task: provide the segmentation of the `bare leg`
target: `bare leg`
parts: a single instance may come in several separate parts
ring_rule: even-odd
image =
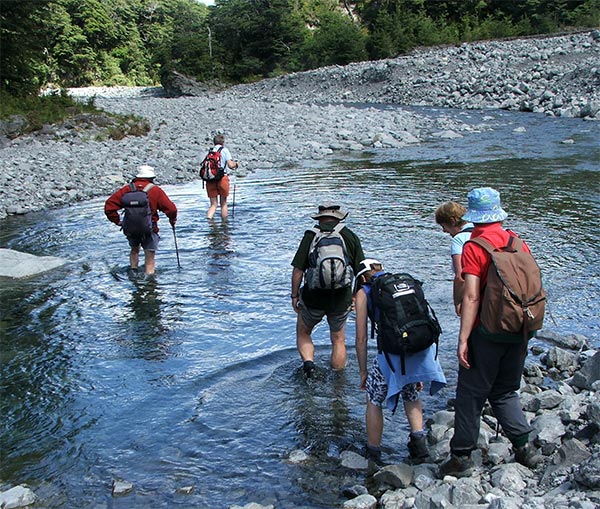
[[[223,196],[220,199],[221,213],[221,217],[225,219],[228,215],[228,210],[227,197]]]
[[[297,348],[303,361],[308,361],[306,360],[314,361],[314,345],[311,336],[312,328],[308,328],[303,321],[299,312],[297,318],[297,325],[296,329],[297,337]]]
[[[383,418],[383,413],[382,408],[377,406],[370,402],[367,397],[366,419],[367,439],[368,446],[375,448],[379,448],[381,444],[384,423]]]
[[[412,432],[421,431],[423,428],[423,417],[422,404],[420,399],[415,401],[404,401],[404,407],[407,418]]]
[[[138,246],[134,248],[133,247],[131,248],[129,257],[130,259],[130,267],[133,269],[137,269],[139,265],[139,258],[140,246]]]
[[[332,345],[331,363],[332,369],[341,369],[345,368],[346,364],[347,356],[345,342],[345,326],[338,331],[330,333],[330,337]]]
[[[210,200],[210,206],[207,212],[207,217],[208,219],[212,219],[214,215],[218,205],[218,198],[216,197],[211,197]]]
[[[155,272],[155,256],[156,252],[152,250],[153,251],[149,251],[145,250],[144,252],[145,260],[145,274],[148,275],[153,275]]]

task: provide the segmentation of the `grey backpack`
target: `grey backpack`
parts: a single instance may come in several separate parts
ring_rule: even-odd
[[[141,190],[137,190],[133,181],[130,185],[131,190],[123,195],[121,202],[124,211],[122,221],[122,229],[124,234],[128,237],[141,239],[146,237],[151,234],[153,230],[152,213],[149,198],[147,192],[155,185],[150,183]]]
[[[315,235],[309,250],[308,267],[305,273],[305,284],[311,289],[335,290],[350,287],[354,279],[354,272],[346,248],[344,240],[340,232],[345,226],[339,222],[332,231],[322,231],[317,228],[313,228]]]

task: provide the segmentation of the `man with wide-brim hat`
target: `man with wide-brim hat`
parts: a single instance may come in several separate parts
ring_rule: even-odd
[[[495,416],[507,438],[511,441],[516,461],[529,468],[536,467],[542,459],[528,439],[532,429],[524,414],[518,393],[527,352],[522,333],[491,333],[483,327],[480,318],[480,305],[487,281],[488,270],[492,261],[489,252],[472,239],[481,238],[497,249],[507,246],[511,237],[516,235],[504,229],[501,223],[509,216],[502,207],[498,191],[489,187],[475,188],[468,193],[468,209],[462,218],[474,224],[470,240],[464,244],[462,256],[462,274],[465,282],[461,310],[457,355],[459,363],[459,372],[456,393],[454,434],[450,442],[451,457],[440,466],[440,476],[451,475],[460,477],[470,474],[475,466],[470,453],[477,448],[481,415],[485,402],[489,401]],[[529,252],[527,245],[523,242],[523,251]]]
[[[159,219],[158,211],[162,212],[167,216],[172,227],[175,227],[178,211],[176,206],[170,199],[162,188],[154,183],[156,176],[155,170],[152,166],[146,164],[138,166],[135,176],[132,181],[115,192],[106,200],[104,210],[108,219],[115,224],[122,227],[123,231],[126,235],[130,246],[130,268],[133,275],[139,271],[139,263],[140,247],[144,250],[145,276],[153,276],[155,272],[155,256],[160,240],[158,223]],[[151,215],[149,228],[149,232],[130,232],[123,223],[127,214],[121,217],[119,211],[125,208],[124,198],[129,193],[141,194],[146,193]]]
[[[351,309],[354,275],[360,268],[360,262],[365,258],[360,240],[357,235],[342,223],[348,215],[338,204],[325,204],[319,206],[316,214],[310,217],[318,221],[317,225],[306,231],[292,261],[291,299],[293,308],[297,315],[297,347],[303,362],[303,370],[309,378],[315,370],[314,357],[314,345],[311,335],[314,328],[325,316],[329,326],[332,349],[330,364],[335,369],[342,369],[346,366],[345,325]]]

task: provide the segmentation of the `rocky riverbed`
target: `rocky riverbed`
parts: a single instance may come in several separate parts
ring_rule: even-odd
[[[541,335],[547,347],[534,346],[531,350],[538,360],[529,362],[524,373],[520,394],[524,410],[534,430],[530,437],[544,459],[533,471],[515,462],[510,443],[499,429],[489,407],[484,409],[477,450],[472,454],[476,467],[471,476],[457,479],[451,476],[439,477],[438,466],[448,457],[450,439],[453,433],[454,412],[451,406],[433,415],[427,422],[429,449],[429,458],[422,464],[399,463],[386,465],[376,465],[363,457],[359,451],[345,450],[339,456],[340,467],[364,473],[365,483],[342,487],[342,493],[346,500],[341,507],[348,509],[430,509],[434,508],[487,509],[594,509],[600,506],[600,352],[592,348],[585,337],[578,335],[561,336],[548,332]],[[25,484],[0,491],[0,507],[24,507],[34,503],[43,504],[34,491]],[[112,497],[126,496],[136,490],[135,484],[125,479],[114,479],[111,488]],[[287,461],[294,463],[310,462],[311,457],[303,450],[291,451]],[[265,505],[249,500],[245,506],[233,506],[229,509],[277,509],[272,505]],[[191,494],[194,486],[182,486],[176,491],[181,494]]]
[[[510,109],[556,116],[584,117],[593,121],[600,118],[600,30],[560,36],[485,42],[419,50],[399,58],[331,67],[290,75],[212,93],[200,86],[195,97],[165,98],[162,88],[87,88],[70,90],[71,94],[84,100],[96,96],[96,105],[113,112],[136,114],[150,121],[150,132],[144,136],[127,136],[121,140],[108,139],[104,132],[107,127],[90,121],[88,127],[46,126],[35,134],[11,139],[6,136],[10,122],[1,123],[0,132],[0,217],[66,205],[92,197],[107,195],[132,176],[140,163],[155,165],[161,183],[183,183],[197,178],[198,164],[216,131],[224,133],[233,155],[241,161],[241,174],[269,167],[301,164],[337,153],[365,151],[425,142],[433,137],[458,137],[487,128],[465,124],[448,110],[434,116],[401,109],[382,109],[376,104],[419,105],[467,109]]]

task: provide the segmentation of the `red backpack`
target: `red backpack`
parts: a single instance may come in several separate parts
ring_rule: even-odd
[[[211,149],[207,154],[201,164],[200,171],[200,176],[203,181],[219,181],[225,174],[225,170],[221,166],[221,151],[224,147],[220,146],[217,150]]]

